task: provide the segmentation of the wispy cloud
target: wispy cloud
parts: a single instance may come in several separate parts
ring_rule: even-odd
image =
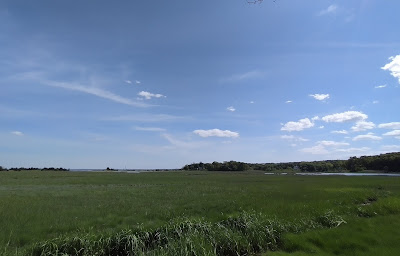
[[[366,152],[370,150],[370,148],[368,147],[362,147],[358,148],[352,148],[338,149],[334,150],[337,152],[352,153]]]
[[[385,145],[380,148],[384,151],[391,152],[396,151],[400,151],[400,145]]]
[[[154,94],[149,92],[143,91],[142,91],[138,93],[138,95],[143,97],[148,100],[154,97],[155,98],[160,98],[165,97],[163,98],[167,97],[161,94]]]
[[[168,122],[182,120],[186,120],[191,119],[191,117],[179,116],[172,115],[166,114],[149,114],[144,113],[142,114],[128,115],[124,115],[112,117],[104,118],[101,120],[110,121],[126,121],[145,122],[143,123],[150,122],[148,123],[155,122]]]
[[[137,84],[141,84],[141,81],[137,80],[135,80],[136,85]]]
[[[327,147],[338,147],[349,146],[350,144],[345,142],[341,142],[329,141],[323,140],[325,141],[318,141],[317,144]]]
[[[12,131],[11,134],[18,136],[23,136],[24,134],[20,131]]]
[[[314,146],[301,149],[298,151],[305,153],[313,154],[318,155],[327,154],[330,152],[322,145],[319,144]]]
[[[305,142],[310,140],[303,138],[299,136],[289,135],[282,135],[281,138],[285,140],[294,141]]]
[[[331,131],[331,133],[338,134],[348,134],[348,131],[344,130],[334,130],[336,131]]]
[[[329,98],[331,96],[328,94],[311,94],[308,96],[310,96],[317,100],[322,101]]]
[[[338,8],[338,6],[333,4],[333,5],[328,6],[327,8],[322,10],[317,13],[317,16],[322,16],[330,14],[332,14],[336,13],[336,12]]]
[[[288,132],[297,131],[301,131],[305,129],[310,128],[314,126],[314,123],[309,120],[311,119],[307,118],[303,118],[305,119],[301,119],[297,122],[291,121],[286,123],[281,129],[283,131],[290,131]]]
[[[125,80],[126,83],[131,84],[132,84],[132,81],[128,80]]]
[[[376,125],[372,122],[362,121],[360,121],[355,124],[355,125],[351,127],[351,130],[356,132],[363,131],[364,131],[375,128]]]
[[[194,142],[189,142],[180,140],[173,137],[172,135],[168,134],[162,134],[161,136],[164,138],[171,144],[175,147],[179,148],[183,148],[188,149],[197,148],[203,145],[204,145],[204,143]]]
[[[155,127],[138,127],[138,126],[134,128],[135,130],[140,131],[158,132],[162,132],[167,131],[163,128]]]
[[[322,120],[326,122],[333,122],[337,123],[350,122],[354,122],[364,120],[368,118],[369,117],[365,114],[361,112],[355,111],[345,111],[347,112],[338,113],[322,117]]]
[[[193,133],[198,135],[201,137],[228,137],[235,138],[239,137],[239,133],[228,130],[212,129],[208,130],[194,130]]]
[[[82,92],[103,98],[119,103],[128,105],[136,107],[147,107],[151,106],[151,105],[138,102],[132,100],[118,95],[100,88],[94,87],[88,87],[80,84],[74,83],[61,82],[53,81],[44,81],[43,83],[49,86],[57,87],[65,89],[77,91]]]
[[[348,153],[353,152],[359,152],[369,150],[369,148],[345,148],[351,144],[344,142],[329,141],[323,140],[325,141],[320,141],[316,142],[315,146],[306,148],[300,149],[300,152],[313,154],[317,155],[326,154],[337,152],[344,152]]]
[[[229,106],[231,107],[227,107],[227,110],[233,112],[236,110],[233,106]]]
[[[381,137],[377,136],[372,133],[367,133],[369,134],[355,136],[352,140],[354,141],[365,140],[372,140],[377,141],[382,139]]]
[[[392,122],[390,123],[383,123],[378,125],[379,128],[390,129],[400,129],[400,122]]]
[[[220,82],[235,82],[250,79],[260,78],[264,76],[265,76],[265,72],[257,70],[253,70],[253,71],[246,72],[244,73],[232,75],[232,76],[220,79]]]
[[[385,84],[384,85],[380,85],[373,87],[376,89],[384,88],[388,86]]]
[[[288,100],[284,103],[289,104],[287,103],[292,103],[292,100]]]
[[[392,76],[398,79],[398,80],[400,84],[400,55],[396,55],[389,58],[390,62],[381,68],[381,69],[390,71]]]
[[[400,130],[394,130],[383,134],[383,136],[400,136]]]

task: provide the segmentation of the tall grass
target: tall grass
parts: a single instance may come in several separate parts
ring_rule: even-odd
[[[345,222],[342,218],[330,211],[313,219],[304,220],[294,223],[265,219],[261,214],[244,212],[239,215],[214,223],[208,222],[203,219],[193,220],[194,219],[175,220],[160,228],[148,231],[143,229],[131,230],[126,230],[107,236],[98,236],[91,234],[63,237],[36,244],[28,253],[32,255],[78,255],[82,256],[97,255],[210,255],[222,255],[227,256],[246,255],[264,252],[269,250],[273,251],[280,248],[282,234],[286,232],[301,232],[312,229],[337,227]]]

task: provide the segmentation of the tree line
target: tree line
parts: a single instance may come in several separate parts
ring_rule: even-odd
[[[52,167],[44,168],[28,167],[30,168],[20,167],[13,167],[8,169],[1,166],[0,167],[0,171],[69,171],[69,169],[61,168],[62,167],[58,168]]]
[[[236,171],[257,170],[261,170],[267,172],[275,172],[285,170],[285,171],[304,172],[359,172],[368,170],[388,172],[400,172],[400,152],[396,152],[394,153],[389,153],[372,156],[351,157],[347,160],[334,160],[314,161],[308,162],[304,161],[300,162],[274,163],[246,163],[234,161],[223,162],[201,163],[203,162],[185,165],[181,170],[196,170],[219,171]]]

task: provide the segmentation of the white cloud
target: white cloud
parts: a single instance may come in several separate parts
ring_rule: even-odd
[[[383,136],[400,136],[400,130],[394,130],[383,134]]]
[[[254,104],[254,101],[250,101],[250,104]]]
[[[370,150],[370,148],[366,147],[363,147],[359,148],[351,148],[341,149],[337,149],[334,151],[341,152],[350,153],[361,152],[365,152]]]
[[[385,145],[380,148],[384,151],[394,152],[392,151],[400,151],[400,145]]]
[[[318,117],[320,116],[314,116],[311,120],[313,121],[321,119]]]
[[[135,127],[135,130],[139,131],[143,131],[158,132],[162,132],[166,130],[164,128],[152,127]]]
[[[327,147],[336,147],[349,146],[349,143],[343,142],[327,141],[323,140],[325,141],[318,141],[317,144],[320,145]]]
[[[307,148],[304,148],[300,150],[301,152],[313,154],[326,154],[336,152],[348,152],[346,153],[353,152],[357,152],[366,151],[370,149],[368,148],[342,148],[350,145],[349,143],[343,142],[327,141],[323,140],[325,141],[318,141],[315,146]]]
[[[367,115],[357,111],[345,111],[347,112],[338,113],[322,117],[322,120],[326,122],[334,122],[338,123],[347,122],[352,122],[361,121],[367,119],[368,117]]]
[[[329,98],[330,97],[329,94],[311,94],[308,96],[310,96],[317,100],[322,101]]]
[[[371,103],[376,104],[380,103],[379,102],[378,100],[375,100]]]
[[[301,131],[307,128],[310,128],[314,126],[314,123],[311,122],[310,119],[306,118],[302,119],[301,119],[297,122],[290,121],[285,124],[284,125],[281,129],[283,131],[290,131],[288,132],[295,131]]]
[[[356,125],[351,127],[352,130],[356,132],[363,131],[364,131],[375,128],[375,124],[372,122],[362,121],[360,121],[356,123]]]
[[[345,130],[338,130],[336,131],[331,131],[331,133],[338,134],[347,134],[349,133]]]
[[[375,86],[374,88],[378,89],[387,87],[387,85],[385,84],[383,85]]]
[[[333,4],[333,5],[328,6],[327,8],[320,11],[320,13],[319,11],[317,15],[320,16],[326,15],[328,14],[332,14],[336,13],[336,12],[338,8],[338,6]]]
[[[287,140],[292,141],[296,141],[305,142],[310,140],[297,136],[291,135],[282,135],[281,138]]]
[[[323,129],[325,127],[323,126],[319,126],[320,129]]]
[[[161,136],[167,140],[167,141],[175,147],[178,148],[191,149],[200,147],[205,144],[202,143],[196,142],[189,142],[180,140],[175,138],[169,134],[162,134]]]
[[[381,140],[382,138],[378,136],[376,136],[372,133],[367,133],[369,134],[355,136],[352,140],[354,141],[365,140],[373,140],[378,141],[376,140]]]
[[[388,59],[392,61],[391,62],[387,64],[383,67],[381,69],[390,71],[392,76],[398,79],[398,80],[400,84],[400,55],[396,55],[398,56],[393,56]]]
[[[240,74],[236,74],[226,78],[221,79],[220,81],[223,82],[235,82],[250,79],[259,78],[264,76],[265,74],[266,73],[258,70],[254,70],[244,73]]]
[[[387,123],[379,124],[378,126],[379,128],[392,129],[400,129],[400,122],[390,122],[392,123]]]
[[[300,149],[301,152],[313,154],[327,154],[330,152],[322,145],[317,145],[312,147]]]
[[[231,107],[227,107],[227,110],[233,112],[236,110],[233,106],[229,106]]]
[[[137,84],[141,84],[141,81],[136,80],[135,83]]]
[[[239,133],[228,130],[212,129],[208,130],[195,130],[192,132],[202,137],[230,137],[235,138],[239,137]]]
[[[189,116],[177,116],[165,114],[137,114],[135,115],[125,115],[113,117],[105,118],[102,120],[111,121],[125,121],[144,122],[166,122],[184,120],[188,120],[192,118]]]
[[[11,134],[18,136],[23,136],[24,134],[22,132],[18,131],[12,131]]]
[[[292,101],[290,100],[288,100],[284,103],[292,103]]]
[[[132,106],[139,107],[146,107],[150,106],[150,105],[138,102],[136,102],[130,99],[120,96],[108,91],[95,87],[88,87],[78,84],[72,83],[68,83],[52,81],[43,81],[44,84],[55,87],[58,87],[70,90],[78,91],[97,96],[103,98],[108,99],[115,102]]]
[[[138,93],[138,95],[143,97],[148,100],[154,97],[154,98],[158,98],[167,97],[161,94],[154,94],[149,92],[143,91],[142,91]]]
[[[125,80],[126,83],[131,84],[132,84],[132,81],[128,80]]]

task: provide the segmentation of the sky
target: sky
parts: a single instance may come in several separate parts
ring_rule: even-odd
[[[400,0],[322,0],[318,1],[296,0],[265,0],[260,3],[249,3],[245,0],[160,1],[46,0],[35,1],[1,0],[0,5],[0,165],[4,167],[124,168],[180,168],[189,163],[233,160],[255,163],[346,159],[350,157],[400,151],[400,36],[398,32]]]

